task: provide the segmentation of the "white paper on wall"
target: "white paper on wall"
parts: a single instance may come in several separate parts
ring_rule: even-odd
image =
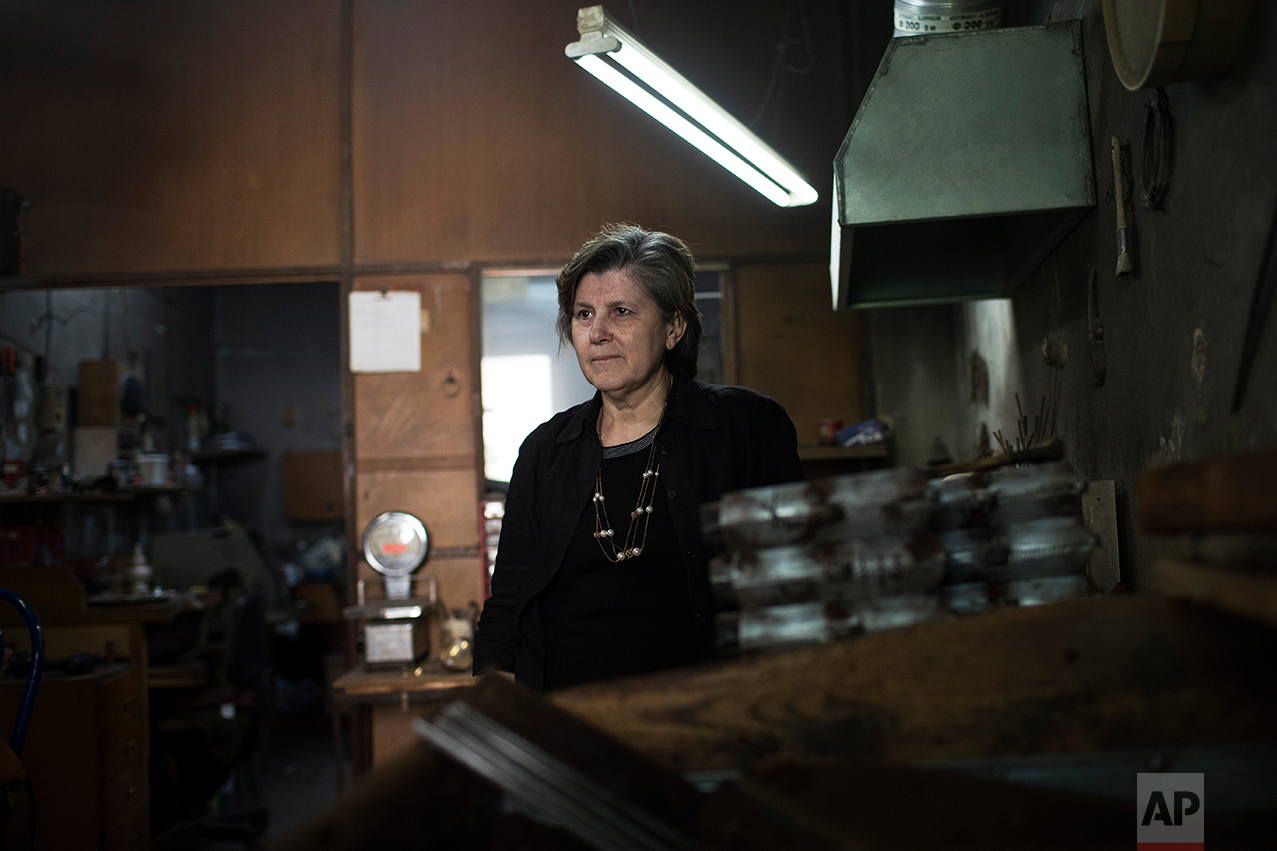
[[[420,293],[413,291],[385,291],[381,292],[350,292],[349,297],[350,348],[350,367],[352,372],[376,373],[387,372],[419,372],[421,368],[421,314]]]

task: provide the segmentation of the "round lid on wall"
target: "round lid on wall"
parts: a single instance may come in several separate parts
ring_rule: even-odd
[[[428,554],[429,536],[420,520],[408,513],[393,511],[381,514],[369,523],[363,535],[363,553],[366,560],[374,569],[387,576],[406,577],[422,564]]]
[[[1232,67],[1248,32],[1248,24],[1254,0],[1103,0],[1103,11],[1110,54],[1116,73],[1125,87],[1130,91],[1224,74]]]

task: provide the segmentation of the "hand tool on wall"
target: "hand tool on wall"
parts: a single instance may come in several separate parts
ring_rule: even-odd
[[[1093,267],[1090,272],[1088,284],[1088,330],[1092,368],[1092,379],[1095,387],[1103,387],[1106,377],[1106,363],[1102,322],[1099,314],[1098,303],[1097,273]]]
[[[1115,135],[1112,139],[1112,159],[1114,175],[1114,192],[1117,220],[1117,237],[1118,255],[1115,275],[1120,276],[1130,275],[1132,271],[1132,265],[1128,250],[1128,228],[1126,219],[1125,200],[1125,193],[1123,183],[1122,160],[1122,145]]]
[[[1268,315],[1271,311],[1274,295],[1277,290],[1277,215],[1274,215],[1258,277],[1254,290],[1231,409],[1233,413],[1239,412],[1245,393],[1251,370]]]

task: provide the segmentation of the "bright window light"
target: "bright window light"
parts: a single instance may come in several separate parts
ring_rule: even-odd
[[[578,10],[578,24],[581,40],[567,46],[565,53],[583,68],[779,206],[799,206],[813,203],[819,195],[787,161],[658,57],[597,6]]]
[[[485,453],[485,477],[492,480],[508,483],[521,444],[528,434],[551,416],[551,357],[547,354],[487,356],[481,358],[482,418]]]

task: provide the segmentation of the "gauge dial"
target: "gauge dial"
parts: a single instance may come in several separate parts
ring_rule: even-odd
[[[370,565],[383,574],[388,576],[407,577],[425,560],[428,551],[429,537],[423,525],[415,516],[402,512],[386,512],[374,519],[365,530],[363,541],[364,556]]]

